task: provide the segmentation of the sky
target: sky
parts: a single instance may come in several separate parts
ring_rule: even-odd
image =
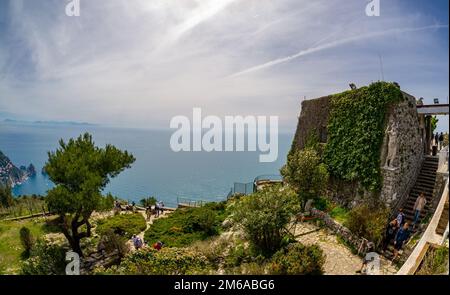
[[[294,130],[300,110],[301,101],[347,90],[350,82],[362,86],[380,80],[399,82],[402,90],[431,103],[435,97],[446,104],[449,93],[449,0],[380,0],[380,16],[367,16],[365,10],[369,0],[111,0],[80,0],[80,16],[67,16],[65,12],[69,0],[0,0],[0,118],[89,122],[104,125],[143,128],[168,128],[171,118],[178,115],[192,116],[193,107],[201,107],[204,115],[226,116],[251,115],[279,116],[280,129],[288,131]],[[448,117],[441,117],[438,130],[448,129]]]

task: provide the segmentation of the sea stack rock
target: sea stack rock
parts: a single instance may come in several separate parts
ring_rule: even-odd
[[[36,175],[36,171],[34,165],[32,164],[30,164],[27,169],[27,173],[29,177],[32,177]]]

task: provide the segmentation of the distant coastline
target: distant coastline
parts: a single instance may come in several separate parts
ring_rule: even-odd
[[[86,122],[64,121],[41,121],[43,120],[34,121],[18,120],[6,118],[2,121],[6,123],[21,124],[31,124],[50,125],[61,125],[80,126],[99,126],[96,124],[94,124]]]

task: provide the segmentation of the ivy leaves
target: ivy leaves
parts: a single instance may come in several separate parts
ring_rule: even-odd
[[[353,181],[357,180],[367,189],[374,191],[379,190],[381,185],[380,158],[380,151],[384,135],[385,119],[387,107],[391,104],[401,101],[403,96],[399,88],[391,83],[377,82],[368,86],[334,95],[331,99],[331,109],[328,127],[329,138],[325,148],[323,158],[331,174],[344,180]]]

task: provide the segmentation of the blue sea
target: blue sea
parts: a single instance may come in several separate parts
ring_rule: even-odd
[[[148,130],[101,127],[89,125],[73,125],[20,123],[0,122],[0,150],[11,159],[16,166],[34,164],[38,174],[22,184],[14,187],[13,191],[16,196],[28,194],[45,194],[53,185],[49,179],[40,173],[47,159],[47,152],[55,150],[58,146],[59,139],[67,140],[86,132],[91,133],[97,145],[102,146],[109,143],[121,149],[127,150],[135,156],[136,160],[131,167],[112,179],[103,192],[110,193],[122,199],[137,202],[144,197],[153,196],[162,201],[168,206],[176,206],[178,198],[187,198],[208,201],[217,201],[225,199],[234,182],[252,182],[256,176],[264,174],[278,174],[280,169],[286,160],[286,156],[291,145],[293,134],[279,134],[279,152],[277,161],[270,163],[259,163],[259,152],[173,152],[169,145],[173,130]]]

